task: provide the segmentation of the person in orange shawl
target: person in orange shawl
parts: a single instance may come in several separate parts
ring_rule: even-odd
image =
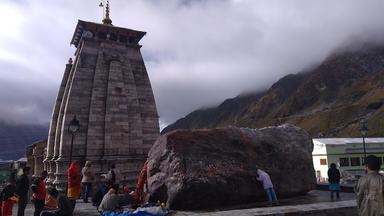
[[[70,166],[67,171],[68,183],[68,187],[67,196],[70,197],[77,199],[81,198],[80,197],[80,191],[81,185],[80,187],[81,182],[81,178],[79,174],[79,171],[77,166],[76,161],[72,161]]]
[[[138,204],[142,204],[147,201],[146,198],[147,198],[147,194],[144,191],[144,186],[146,186],[145,190],[146,189],[147,189],[147,171],[148,159],[144,164],[139,176],[136,188],[133,194],[133,197]],[[147,193],[148,190],[146,190]]]

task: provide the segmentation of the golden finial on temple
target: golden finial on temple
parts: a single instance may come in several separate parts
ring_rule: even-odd
[[[103,24],[112,25],[112,21],[109,16],[110,8],[109,4],[109,0],[104,0],[104,5],[100,2],[100,5],[98,6],[104,6],[104,13],[104,17],[102,21]]]

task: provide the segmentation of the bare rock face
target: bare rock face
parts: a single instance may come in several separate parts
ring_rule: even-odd
[[[279,198],[304,194],[315,187],[316,180],[312,160],[312,153],[313,145],[309,136],[304,130],[289,124],[280,126],[257,129],[249,129],[232,127],[215,129],[187,130],[177,130],[159,137],[148,154],[148,186],[153,200],[159,200],[166,203],[172,209],[188,210],[203,209],[266,200],[262,184],[256,180],[256,166],[269,173]]]

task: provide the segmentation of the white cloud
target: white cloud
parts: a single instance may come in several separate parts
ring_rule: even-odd
[[[296,0],[285,1],[269,0],[169,0],[165,1],[145,0],[111,0],[111,17],[115,25],[149,32],[141,42],[143,46],[142,50],[152,84],[162,124],[165,125],[200,107],[214,104],[245,91],[266,88],[283,75],[296,72],[321,61],[337,48],[346,44],[372,42],[382,43],[384,31],[383,18],[384,1],[378,0],[365,1],[361,0],[318,1]],[[50,112],[64,69],[67,59],[73,55],[75,48],[68,45],[78,19],[97,22],[101,21],[102,11],[98,6],[98,1],[84,0],[80,1],[72,0],[53,1],[45,0],[2,0],[0,4],[0,20],[10,20],[3,24],[0,33],[0,63],[2,68],[0,83],[15,84],[20,91],[13,92],[13,97],[3,97],[0,90],[0,119],[15,121],[32,121],[47,122],[51,116]],[[16,111],[6,111],[16,106]]]

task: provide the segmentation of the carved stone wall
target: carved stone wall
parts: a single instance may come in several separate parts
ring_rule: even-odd
[[[34,143],[26,147],[27,166],[31,167],[31,169],[30,173],[34,176],[39,176],[43,170],[47,169],[46,168],[43,163],[44,158],[46,158],[46,154],[47,140],[43,140]]]

